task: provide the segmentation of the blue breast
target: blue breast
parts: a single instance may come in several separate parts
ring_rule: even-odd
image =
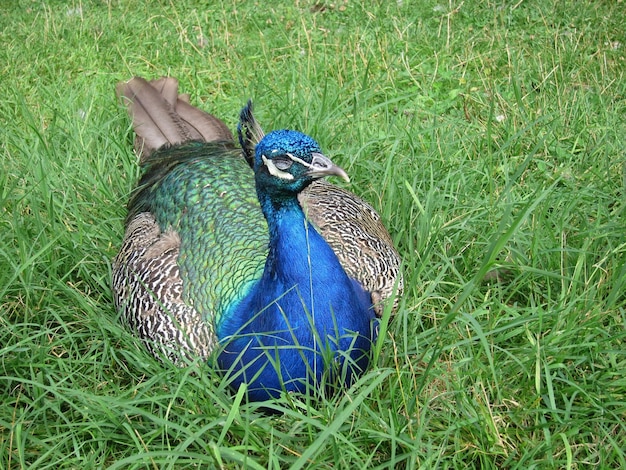
[[[292,207],[270,221],[270,249],[263,276],[250,290],[247,296],[227,313],[218,335],[222,339],[223,349],[217,360],[236,388],[242,382],[248,383],[249,397],[254,400],[262,400],[280,395],[281,390],[303,392],[310,386],[317,388],[323,384],[347,386],[368,367],[372,343],[376,337],[374,314],[369,293],[365,292],[361,285],[346,275],[333,251],[313,227],[306,223],[300,209]]]

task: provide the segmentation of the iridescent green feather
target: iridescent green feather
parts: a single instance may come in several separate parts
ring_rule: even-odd
[[[153,156],[129,208],[131,216],[140,212],[149,211],[154,215],[162,231],[172,229],[179,234],[181,241],[178,263],[184,287],[183,297],[208,321],[213,321],[217,332],[223,317],[245,295],[252,284],[261,277],[267,255],[268,229],[256,196],[253,173],[233,145],[193,143],[161,150]],[[164,177],[160,162],[167,162],[168,172]]]

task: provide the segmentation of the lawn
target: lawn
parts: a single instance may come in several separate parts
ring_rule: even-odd
[[[458,468],[625,468],[626,460],[626,4],[622,1],[464,1],[296,2],[85,0],[17,0],[0,5],[0,272],[0,468]],[[406,290],[396,314],[389,318],[372,369],[348,391],[326,399],[286,396],[265,405],[274,415],[227,388],[206,363],[180,368],[156,362],[121,325],[110,296],[110,264],[122,239],[126,200],[138,177],[129,120],[113,94],[116,83],[134,76],[176,76],[192,101],[235,127],[239,109],[252,97],[258,118],[266,129],[293,127],[314,136],[328,155],[351,174],[350,189],[370,202],[381,214],[403,258]]]

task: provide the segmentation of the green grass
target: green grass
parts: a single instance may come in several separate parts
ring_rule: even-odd
[[[44,1],[19,0],[0,6],[0,271],[0,468],[467,468],[624,468],[626,464],[626,25],[623,1],[425,2],[234,2]],[[290,126],[311,134],[352,176],[351,188],[379,209],[404,259],[406,294],[388,329],[374,368],[351,389],[328,400],[287,397],[265,405],[281,413],[271,416],[227,388],[205,363],[178,369],[155,362],[119,324],[110,293],[110,262],[121,242],[126,201],[137,176],[128,119],[114,98],[114,84],[135,75],[153,77],[175,75],[194,101],[234,126],[240,106],[251,96],[265,129]]]

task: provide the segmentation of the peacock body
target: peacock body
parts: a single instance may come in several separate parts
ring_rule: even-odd
[[[234,388],[245,382],[250,400],[265,400],[285,391],[302,392],[327,380],[348,385],[367,368],[372,344],[376,337],[376,315],[402,286],[398,255],[375,210],[354,195],[319,179],[330,174],[348,179],[344,171],[328,160],[313,139],[296,131],[283,130],[264,134],[252,116],[250,104],[242,111],[238,147],[226,126],[220,120],[189,105],[172,78],[151,82],[135,78],[117,89],[127,99],[135,130],[143,175],[130,201],[125,237],[113,265],[114,301],[123,318],[157,358],[165,355],[177,363],[183,358],[217,356],[217,363]]]

